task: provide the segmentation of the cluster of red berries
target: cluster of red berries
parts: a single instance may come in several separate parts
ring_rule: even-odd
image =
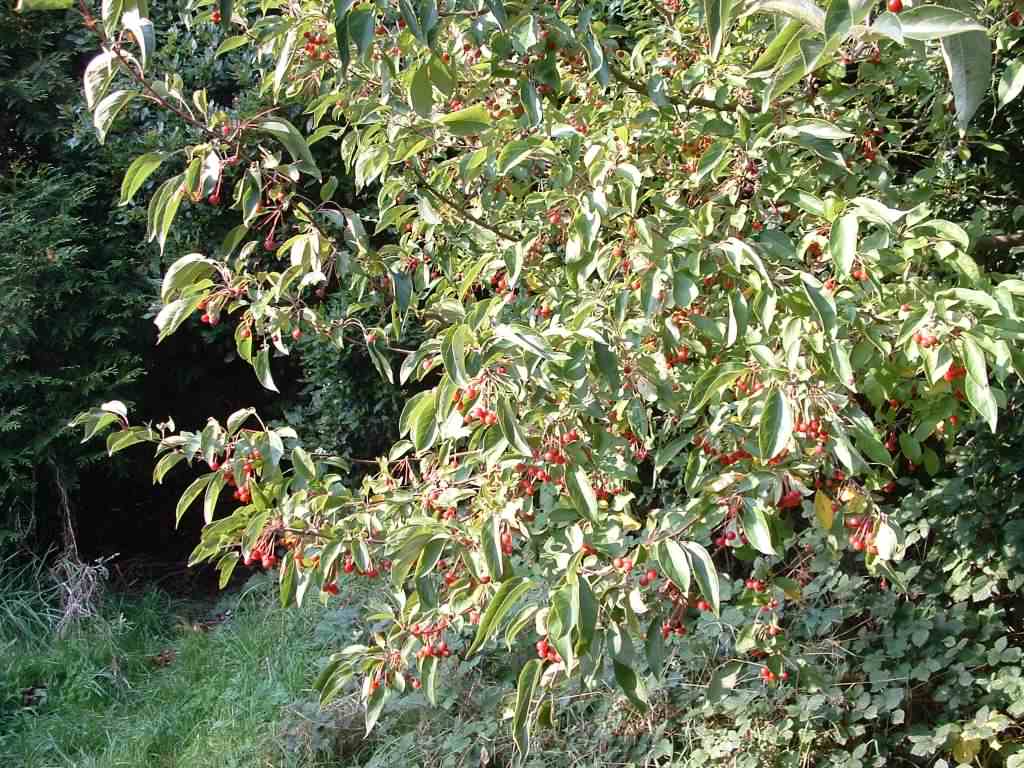
[[[535,492],[535,482],[543,483],[550,482],[552,479],[550,474],[542,467],[528,464],[521,462],[516,465],[515,470],[519,474],[524,475],[519,482],[519,487],[525,496],[532,496]]]
[[[826,478],[822,477],[817,478],[815,482],[815,487],[818,489],[832,489],[843,483],[846,477],[844,472],[839,469],[835,469],[830,477]]]
[[[688,631],[686,626],[682,622],[681,618],[675,618],[670,620],[666,620],[662,623],[661,632],[663,639],[668,639],[673,633],[678,637],[682,637],[686,635]]]
[[[800,507],[802,500],[802,495],[800,491],[794,489],[783,494],[777,504],[777,508],[782,510]]]
[[[486,426],[492,426],[498,423],[498,416],[496,412],[485,408],[481,406],[475,406],[469,413],[464,416],[464,423],[469,424],[475,421],[479,421]]]
[[[715,538],[714,542],[717,547],[721,548],[729,545],[738,538],[736,531],[728,530]],[[746,543],[746,538],[745,536],[740,539],[744,543]]]
[[[642,574],[638,581],[640,587],[646,587],[655,582],[659,576],[658,572],[653,568],[648,570],[643,574]]]
[[[745,395],[750,394],[755,394],[763,390],[764,386],[763,383],[752,375],[748,378],[746,377],[739,380],[736,385],[736,393]]]
[[[819,420],[815,418],[805,421],[798,417],[794,426],[794,432],[798,435],[807,439],[815,440],[821,444],[826,443],[830,436],[828,431],[825,427]]]
[[[257,564],[268,570],[272,569],[278,564],[278,558],[272,549],[265,551],[255,546],[243,559],[243,564],[248,567]]]
[[[324,34],[307,31],[302,34],[307,42],[304,47],[304,51],[309,58],[324,61],[328,61],[330,58],[330,52],[320,47],[327,43],[327,38]]]
[[[448,626],[448,620],[442,617],[437,623],[422,625],[416,622],[409,628],[410,634],[422,642],[423,646],[417,653],[417,658],[422,659],[430,657],[447,657],[451,654],[447,644],[443,639],[439,639]]]
[[[952,382],[960,378],[964,377],[967,372],[966,368],[953,364],[946,371],[943,376],[944,380],[948,382]]]
[[[875,533],[875,520],[866,516],[862,517],[854,515],[844,518],[844,526],[849,530],[853,531],[850,542],[853,549],[858,552],[866,551],[870,554],[877,554],[878,550],[874,543]]]
[[[666,355],[666,363],[669,368],[675,367],[675,365],[687,363],[690,357],[690,352],[689,348],[684,346],[677,353]]]
[[[752,454],[744,449],[738,449],[730,453],[719,454],[717,457],[723,467],[727,467],[744,460],[748,460],[752,458]]]
[[[218,10],[214,10],[211,14],[211,22],[214,24],[220,24],[222,17],[222,13]]]
[[[777,676],[768,666],[763,666],[760,672],[761,679],[766,682],[773,682],[777,680],[785,682],[789,677],[788,671],[783,671]],[[890,5],[892,2],[896,2],[899,0],[890,0]]]
[[[372,579],[378,577],[382,569],[386,571],[390,569],[391,563],[389,560],[382,560],[379,568],[371,563],[369,567],[365,571],[358,569],[351,555],[346,555],[343,561],[342,569],[345,574],[354,574]]]
[[[561,658],[554,646],[550,644],[547,638],[541,638],[535,645],[539,658],[554,663],[560,662]]]
[[[745,580],[745,587],[749,590],[760,593],[765,591],[767,588],[766,582],[755,578],[751,577]]]
[[[761,606],[760,611],[767,613],[777,609],[780,605],[780,601],[776,598],[773,598],[765,604]]]

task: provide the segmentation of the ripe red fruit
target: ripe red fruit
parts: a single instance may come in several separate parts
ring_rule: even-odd
[[[215,24],[219,24],[222,19],[221,13],[217,9],[211,13],[211,21]]]
[[[291,332],[291,336],[294,341],[298,341],[302,336],[302,332],[299,327],[295,327]]]
[[[215,206],[219,206],[221,199],[219,191],[210,195],[208,199],[209,204]]]
[[[657,571],[653,569],[649,569],[645,575],[649,583],[657,580],[658,576],[659,575]]]
[[[336,582],[330,582],[324,584],[322,589],[326,593],[333,595],[337,595],[339,592],[339,588]]]
[[[705,600],[701,599],[702,600],[698,600],[695,606],[699,611],[706,612],[710,611],[711,607],[709,603]]]
[[[903,9],[903,5],[902,0],[888,0],[887,5],[888,10],[893,13],[896,14],[900,13]]]
[[[268,236],[265,240],[263,245],[266,251],[275,251],[278,246],[276,242],[272,237]]]
[[[418,689],[421,687],[421,683],[418,679],[414,678],[412,678],[410,684],[413,689]]]
[[[1010,13],[1008,17],[1008,22],[1011,26],[1016,27],[1020,27],[1024,21],[1024,15],[1022,15],[1021,11],[1015,9],[1015,10]]]
[[[619,557],[615,557],[613,560],[613,566],[617,569],[621,570],[624,566],[624,562],[623,558]]]

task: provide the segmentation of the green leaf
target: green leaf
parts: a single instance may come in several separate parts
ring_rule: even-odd
[[[501,150],[498,156],[496,172],[501,175],[506,174],[528,158],[536,146],[535,142],[528,140],[518,140],[507,143]]]
[[[806,25],[795,19],[790,19],[781,30],[771,41],[764,51],[750,68],[750,74],[770,71],[780,60],[792,40],[800,35],[805,35],[808,31]]]
[[[964,335],[961,339],[967,373],[964,389],[968,400],[989,426],[992,431],[996,430],[998,418],[998,407],[988,381],[987,370],[984,354],[979,345],[970,336]]]
[[[633,667],[616,660],[612,662],[616,681],[620,688],[633,705],[642,712],[647,711],[647,694],[646,689]]]
[[[87,106],[90,110],[94,109],[97,103],[105,94],[114,76],[120,69],[120,61],[113,51],[104,51],[93,58],[86,67],[83,77],[84,89]]]
[[[747,7],[747,13],[780,14],[800,22],[819,33],[824,33],[826,13],[811,0],[756,0]]]
[[[941,48],[954,96],[957,118],[957,124],[961,131],[966,129],[971,119],[985,98],[990,86],[991,74],[991,44],[985,31],[971,31],[942,38]],[[920,6],[912,10],[922,10],[938,6]]]
[[[724,691],[734,689],[738,683],[743,666],[742,662],[734,661],[725,664],[715,670],[709,682],[708,693],[708,699],[713,704],[719,702],[724,694]]]
[[[577,511],[588,520],[594,523],[598,522],[598,508],[597,499],[589,478],[583,466],[578,465],[566,471],[565,480],[570,496]]]
[[[543,106],[539,95],[533,82],[525,77],[519,80],[519,88],[520,98],[523,105],[527,124],[531,127],[539,126],[543,120]]]
[[[297,168],[320,181],[321,175],[306,141],[296,128],[288,121],[279,117],[273,117],[256,124],[255,129],[266,133],[277,139],[285,148],[296,162]]]
[[[477,104],[442,116],[436,121],[453,134],[459,136],[467,136],[481,133],[489,127],[491,122],[487,109],[481,104]]]
[[[366,7],[360,7],[350,12],[348,20],[348,30],[351,37],[356,46],[359,57],[365,61],[372,50],[374,37],[375,16],[373,11]]]
[[[898,15],[898,21],[904,37],[914,40],[927,41],[973,31],[985,33],[985,27],[961,11],[933,4],[922,4],[905,10]]]
[[[762,506],[758,503],[745,504],[741,514],[741,522],[745,533],[751,545],[762,554],[771,555],[777,554],[771,540],[770,529]]]
[[[161,289],[161,301],[166,304],[178,296],[180,292],[202,279],[209,277],[215,272],[214,263],[199,254],[189,254],[178,259],[168,269],[163,278]]]
[[[442,341],[442,357],[446,371],[451,379],[460,387],[468,387],[469,379],[465,365],[465,349],[467,342],[471,341],[471,331],[465,324],[460,324],[451,329]]]
[[[691,571],[689,558],[683,547],[673,539],[667,539],[658,543],[656,549],[657,559],[665,576],[685,595],[689,593],[691,582]]]
[[[833,261],[839,274],[844,277],[849,277],[856,257],[858,232],[858,218],[852,214],[848,214],[841,217],[832,227],[829,246]]]
[[[689,559],[691,569],[696,579],[700,592],[711,606],[714,615],[720,615],[720,587],[717,572],[710,554],[703,546],[695,542],[684,542],[683,544]]]
[[[760,420],[758,432],[758,442],[761,460],[765,462],[779,454],[788,444],[792,436],[793,424],[792,412],[788,400],[780,388],[774,388],[768,396]]]
[[[704,0],[704,16],[710,42],[709,53],[712,59],[716,60],[724,47],[732,17],[733,7],[733,0]]]
[[[1016,99],[1024,87],[1024,58],[1016,58],[1007,65],[997,87],[997,109],[1001,109]]]
[[[430,77],[430,62],[423,62],[415,70],[410,87],[410,102],[416,113],[425,118],[430,118],[433,108],[433,90]]]
[[[817,279],[806,273],[801,273],[801,278],[804,291],[812,306],[822,329],[828,337],[834,337],[836,332],[836,309],[833,299],[823,291],[823,286]]]
[[[72,8],[75,4],[74,0],[17,0],[14,8],[14,12],[21,13],[44,11],[66,10]]]
[[[218,8],[221,15],[220,26],[223,32],[229,31],[231,26],[234,8],[233,0],[218,0]]]
[[[530,727],[529,716],[532,700],[543,671],[543,662],[539,659],[531,659],[523,667],[518,677],[515,707],[512,725],[512,735],[515,746],[520,755],[524,756],[528,754],[530,745]]]
[[[501,431],[508,443],[524,456],[532,456],[532,449],[521,430],[512,407],[505,398],[499,398],[497,402],[497,409]]]
[[[264,388],[275,392],[279,391],[273,379],[270,369],[269,347],[263,346],[256,355],[254,366],[258,380]]]
[[[128,168],[122,181],[120,206],[129,203],[141,186],[163,161],[167,157],[167,153],[157,152],[150,152],[135,158]]]
[[[221,472],[215,472],[212,481],[207,484],[204,499],[204,522],[209,525],[213,520],[217,501],[221,491],[226,484],[225,475]]]
[[[437,389],[427,392],[425,397],[420,400],[416,409],[411,418],[411,438],[415,448],[418,453],[428,449],[433,443],[437,436]]]
[[[825,20],[825,36],[827,40],[840,39],[845,39],[853,24],[853,15],[849,0],[830,0]]]
[[[517,601],[533,586],[529,579],[522,577],[514,577],[500,584],[497,592],[488,604],[485,612],[482,617],[473,641],[466,652],[466,659],[480,650],[484,643],[496,633],[500,622],[514,606]]]
[[[125,10],[122,16],[122,26],[129,32],[139,48],[139,62],[143,71],[155,49],[155,34],[152,22],[142,16],[137,5],[133,5]]]
[[[177,452],[172,452],[165,455],[159,460],[154,468],[153,479],[153,484],[162,483],[163,478],[169,470],[185,459],[185,454]]]
[[[111,93],[104,97],[96,106],[93,116],[93,122],[96,130],[99,144],[104,144],[107,133],[118,115],[138,93],[123,89]]]
[[[175,518],[176,528],[187,509],[212,480],[221,473],[208,473],[198,478],[190,484],[188,488],[184,491],[177,504],[176,509]]]

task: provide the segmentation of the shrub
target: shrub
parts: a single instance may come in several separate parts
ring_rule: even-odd
[[[125,199],[164,163],[176,170],[150,197],[148,238],[162,248],[178,214],[201,201],[229,201],[242,222],[216,246],[177,258],[164,276],[157,326],[163,339],[196,314],[207,326],[233,321],[238,352],[272,391],[277,358],[312,337],[339,350],[361,342],[383,380],[423,386],[401,409],[399,437],[356,491],[345,481],[350,459],[310,453],[291,426],[270,429],[248,408],[195,432],[131,425],[124,405],[113,401],[78,418],[88,437],[106,429],[110,454],[142,442],[157,444],[157,479],[181,462],[208,466],[180,498],[178,518],[202,495],[205,530],[192,562],[215,561],[226,580],[239,563],[277,569],[284,604],[337,594],[345,574],[387,578],[394,591],[388,606],[372,614],[373,639],[334,654],[317,683],[327,703],[359,683],[369,731],[388,702],[419,687],[433,703],[451,655],[469,660],[503,634],[507,647],[523,649],[510,720],[515,749],[528,755],[531,727],[558,692],[613,681],[633,711],[661,714],[720,706],[737,720],[737,738],[758,741],[753,762],[782,759],[802,737],[789,707],[841,721],[834,731],[807,736],[807,749],[837,764],[854,764],[886,741],[866,725],[880,719],[901,727],[924,701],[887,682],[931,680],[937,669],[967,670],[976,660],[956,647],[963,632],[993,646],[992,669],[1016,661],[986,623],[962,607],[909,606],[893,593],[915,593],[920,567],[906,561],[902,485],[939,473],[965,422],[978,418],[995,431],[1020,359],[1022,280],[986,269],[970,255],[995,219],[947,220],[948,194],[932,187],[987,138],[971,124],[988,96],[992,42],[1016,38],[1009,25],[934,4],[877,13],[867,4],[754,3],[741,15],[729,0],[710,0],[701,8],[528,3],[402,3],[297,4],[263,13],[227,2],[195,8],[195,23],[218,22],[225,35],[217,51],[261,69],[259,92],[239,106],[213,103],[204,89],[187,95],[173,76],[158,88],[145,62],[152,44],[138,5],[108,11],[85,83],[101,142],[136,104],[180,118],[191,140],[179,156],[138,156],[125,175]],[[960,753],[1012,726],[990,707],[960,733]],[[674,656],[701,681],[700,693],[660,693],[667,659]],[[954,722],[914,742],[914,754],[930,754],[950,742]],[[316,292],[345,283],[347,310],[331,315]],[[348,185],[377,201],[359,214],[338,200]],[[223,488],[234,486],[235,510],[217,515]],[[874,631],[887,631],[900,656],[874,646]],[[853,671],[836,637],[867,659]],[[959,718],[961,703],[946,686],[941,693]],[[135,28],[133,46],[115,35]]]

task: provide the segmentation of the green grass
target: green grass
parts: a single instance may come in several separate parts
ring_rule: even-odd
[[[216,607],[178,602],[155,590],[131,597],[108,597],[100,615],[81,624],[62,639],[44,631],[51,619],[46,600],[32,600],[31,585],[17,593],[5,589],[0,615],[18,614],[18,631],[10,624],[0,635],[0,761],[25,768],[201,767],[318,766],[314,753],[322,718],[310,687],[319,661],[342,641],[352,615],[351,609],[307,604],[302,610],[281,610],[273,603],[270,579],[255,578],[242,592],[225,596]],[[232,618],[209,631],[196,631],[188,617],[208,615],[230,609]],[[46,698],[27,707],[23,691],[32,687]],[[163,667],[153,660],[162,651],[174,651],[174,659]]]

